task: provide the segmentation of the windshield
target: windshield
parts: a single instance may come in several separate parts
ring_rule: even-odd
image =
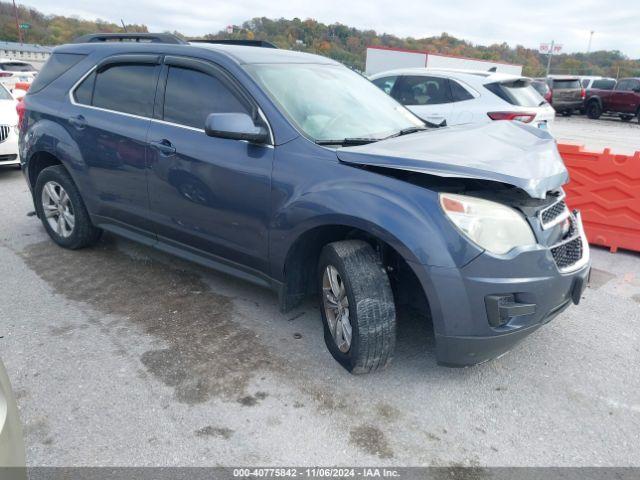
[[[344,67],[336,65],[304,64],[259,64],[246,66],[246,68],[295,125],[314,141],[338,140],[351,138],[377,140],[397,134],[406,129],[423,127],[424,123],[368,80]]]

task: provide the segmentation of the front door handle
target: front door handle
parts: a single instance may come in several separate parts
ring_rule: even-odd
[[[76,129],[80,130],[84,129],[87,125],[87,121],[83,115],[76,115],[78,116],[73,116],[69,118],[68,119],[69,124],[76,128]]]
[[[176,149],[170,141],[166,139],[163,139],[159,141],[151,141],[150,146],[155,149],[163,155],[168,156],[174,155],[176,153]]]

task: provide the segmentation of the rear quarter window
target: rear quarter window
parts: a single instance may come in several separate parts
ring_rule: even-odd
[[[617,81],[613,80],[595,80],[591,88],[596,89],[608,90],[612,90],[615,86]]]
[[[34,93],[40,91],[84,58],[86,55],[79,54],[57,53],[53,53],[44,65],[39,73],[35,78],[29,89],[30,93]]]

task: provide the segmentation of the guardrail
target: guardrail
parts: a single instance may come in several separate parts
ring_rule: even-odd
[[[581,145],[558,144],[559,151],[570,173],[570,181],[565,187],[568,205],[581,211],[585,230],[589,243],[609,247],[611,252],[616,252],[619,248],[640,251],[640,152],[630,155],[612,154],[609,148],[599,152],[585,151]]]

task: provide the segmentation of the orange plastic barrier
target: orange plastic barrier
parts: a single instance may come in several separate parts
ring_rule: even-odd
[[[608,246],[613,253],[619,248],[640,251],[640,152],[630,155],[613,154],[607,148],[602,153],[586,151],[580,145],[559,144],[558,148],[570,174],[570,181],[565,187],[568,205],[581,211],[587,237],[590,244]]]

